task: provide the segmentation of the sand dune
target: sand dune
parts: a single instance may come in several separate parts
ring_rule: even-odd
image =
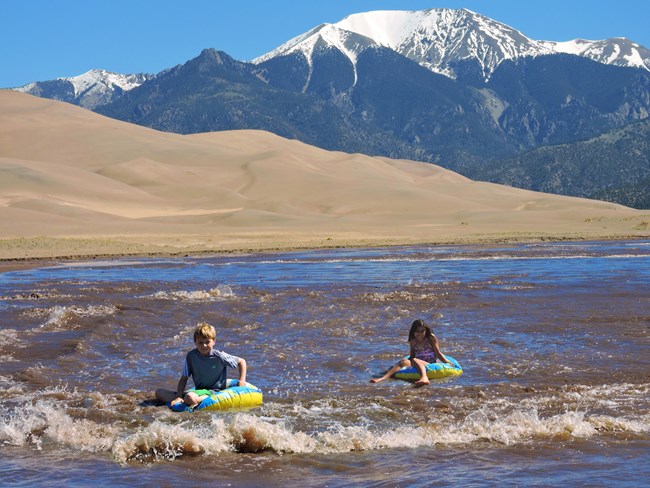
[[[110,119],[71,105],[4,90],[0,94],[0,259],[78,255],[185,252],[430,242],[466,242],[498,239],[559,238],[605,238],[648,235],[649,212],[642,212],[609,203],[537,193],[472,180],[434,165],[323,150],[261,131],[236,131],[191,135],[164,133]]]

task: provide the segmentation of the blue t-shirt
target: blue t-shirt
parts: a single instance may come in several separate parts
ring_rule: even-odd
[[[226,367],[237,368],[240,358],[212,348],[208,356],[200,354],[198,350],[194,349],[187,354],[184,365],[182,375],[188,377],[192,377],[196,389],[201,389],[220,390],[226,388]]]

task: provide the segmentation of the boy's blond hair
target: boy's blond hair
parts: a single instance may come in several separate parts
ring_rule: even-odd
[[[197,325],[194,332],[194,338],[195,342],[198,338],[204,338],[214,340],[216,340],[216,332],[215,328],[207,323],[203,322]]]

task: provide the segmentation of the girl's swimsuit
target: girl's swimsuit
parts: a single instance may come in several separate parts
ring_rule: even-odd
[[[435,363],[437,358],[435,352],[428,343],[421,349],[419,349],[415,346],[413,347],[414,351],[414,358],[420,359],[429,363]]]

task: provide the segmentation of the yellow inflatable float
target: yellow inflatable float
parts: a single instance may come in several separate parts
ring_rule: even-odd
[[[463,372],[462,368],[458,362],[453,358],[447,355],[444,355],[454,364],[442,363],[431,363],[426,366],[427,377],[430,379],[439,379],[461,375]],[[401,369],[395,373],[394,378],[409,381],[417,381],[420,377],[420,371],[415,367],[412,366]]]
[[[262,390],[249,383],[244,386],[237,386],[239,381],[228,379],[226,389],[215,391],[211,391],[209,396],[198,405],[191,407],[183,402],[173,405],[169,405],[172,410],[177,412],[206,410],[207,411],[216,411],[236,409],[243,409],[261,406],[263,402],[263,397]]]

